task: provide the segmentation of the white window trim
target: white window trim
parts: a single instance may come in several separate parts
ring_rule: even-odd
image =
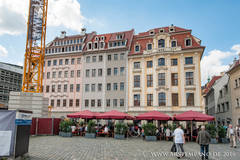
[[[173,26],[169,27],[169,32],[175,32],[175,28],[176,27]],[[170,30],[173,29],[173,31]]]
[[[135,53],[139,53],[141,51],[141,47],[140,44],[135,44],[134,47],[134,51]],[[137,51],[135,50],[137,45],[138,47],[139,45],[139,51]]]
[[[105,47],[105,42],[104,41],[100,41],[98,48],[101,49],[104,49]],[[101,48],[101,43],[103,43],[103,47]]]
[[[101,41],[104,41],[105,39],[105,37],[103,36],[101,36]]]
[[[177,43],[177,39],[172,39],[171,42],[171,48],[172,46],[172,41],[176,41],[176,47],[178,47]]]
[[[159,33],[164,33],[165,32],[164,28],[160,28],[159,31]],[[164,32],[161,32],[162,31]]]
[[[192,47],[192,38],[186,38],[184,40],[185,47]],[[191,43],[191,45],[189,46],[186,45],[186,41],[189,39],[190,39]]]
[[[100,39],[97,37],[95,37],[95,41],[98,41]]]
[[[150,51],[148,48],[148,44],[151,44],[152,45],[152,49],[151,50],[153,49],[153,43],[147,43],[146,46],[146,50]]]
[[[93,46],[93,50],[95,50],[99,49],[99,45],[98,41],[94,41],[92,48]],[[95,43],[97,43],[97,48],[95,48]]]
[[[155,35],[155,31],[154,30],[150,30],[149,33],[149,35]],[[151,32],[152,32],[152,33],[151,34]]]
[[[87,50],[91,50],[93,49],[93,47],[92,42],[88,42],[87,45]],[[89,48],[89,44],[91,44],[92,48],[91,49]]]

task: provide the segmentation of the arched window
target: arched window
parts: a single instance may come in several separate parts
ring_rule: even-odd
[[[174,39],[171,43],[172,48],[173,47],[176,47],[177,45],[177,43]]]
[[[165,46],[165,40],[164,39],[160,39],[159,41],[158,39],[158,48],[164,48]]]
[[[166,104],[166,94],[164,92],[160,92],[158,95],[159,106],[165,106]]]

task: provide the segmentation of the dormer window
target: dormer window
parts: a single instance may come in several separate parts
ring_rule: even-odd
[[[118,34],[120,35],[117,35],[116,39],[119,40],[123,39],[123,35],[122,34]]]
[[[101,40],[105,40],[105,37],[103,36],[101,36]]]
[[[164,39],[160,39],[159,41],[158,39],[158,48],[164,48],[165,46],[165,40]]]
[[[92,44],[90,43],[88,43],[88,49],[92,49]]]
[[[140,50],[140,45],[135,45],[135,52],[139,52]]]
[[[173,23],[169,28],[169,32],[175,32],[175,29]]]
[[[95,37],[95,41],[98,41],[100,39],[97,37]]]
[[[159,31],[160,33],[164,33],[164,29],[160,29]]]
[[[115,41],[113,44],[113,47],[116,47],[117,45],[117,43]]]
[[[154,35],[154,30],[152,30],[150,31],[149,32],[150,35]]]
[[[98,43],[96,41],[94,44],[94,48],[97,49],[98,47]]]
[[[172,40],[171,43],[171,47],[177,47],[177,41],[176,40]]]
[[[125,41],[122,41],[122,46],[125,46]]]
[[[152,50],[152,45],[153,44],[149,43],[147,45],[147,50]]]
[[[100,48],[104,48],[104,42],[100,42]]]
[[[191,46],[192,46],[192,42],[191,38],[187,38],[186,40],[185,38],[185,46],[188,46],[186,47]]]
[[[109,47],[112,47],[112,42],[110,42],[109,45]]]

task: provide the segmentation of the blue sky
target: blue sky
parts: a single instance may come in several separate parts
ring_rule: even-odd
[[[237,53],[240,52],[240,15],[239,11],[240,5],[240,0],[172,0],[170,1],[162,0],[90,0],[49,0],[49,14],[47,34],[47,42],[51,41],[55,36],[59,35],[61,30],[66,30],[68,34],[77,34],[82,26],[86,27],[88,32],[95,31],[98,33],[104,33],[128,30],[134,28],[136,33],[143,32],[153,28],[171,25],[171,24],[188,29],[192,29],[192,34],[202,40],[202,45],[206,46],[202,64],[202,81],[205,82],[208,77],[227,69],[228,64],[232,62],[233,58],[237,57]],[[21,64],[23,61],[26,37],[26,25],[20,26],[21,23],[25,24],[27,15],[28,4],[28,0],[22,0],[21,4],[18,0],[8,0],[8,2],[0,0],[0,61]],[[19,3],[15,7],[10,4],[13,3]],[[25,22],[20,21],[21,17]],[[69,15],[64,17],[59,15]],[[3,52],[2,46],[5,50]]]

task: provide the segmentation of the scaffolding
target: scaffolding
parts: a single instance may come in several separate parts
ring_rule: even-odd
[[[29,5],[29,12],[27,28],[27,37],[25,55],[23,80],[22,91],[25,92],[41,93],[42,91],[43,68],[44,67],[45,45],[46,34],[47,12],[48,4],[48,0],[30,0]]]

